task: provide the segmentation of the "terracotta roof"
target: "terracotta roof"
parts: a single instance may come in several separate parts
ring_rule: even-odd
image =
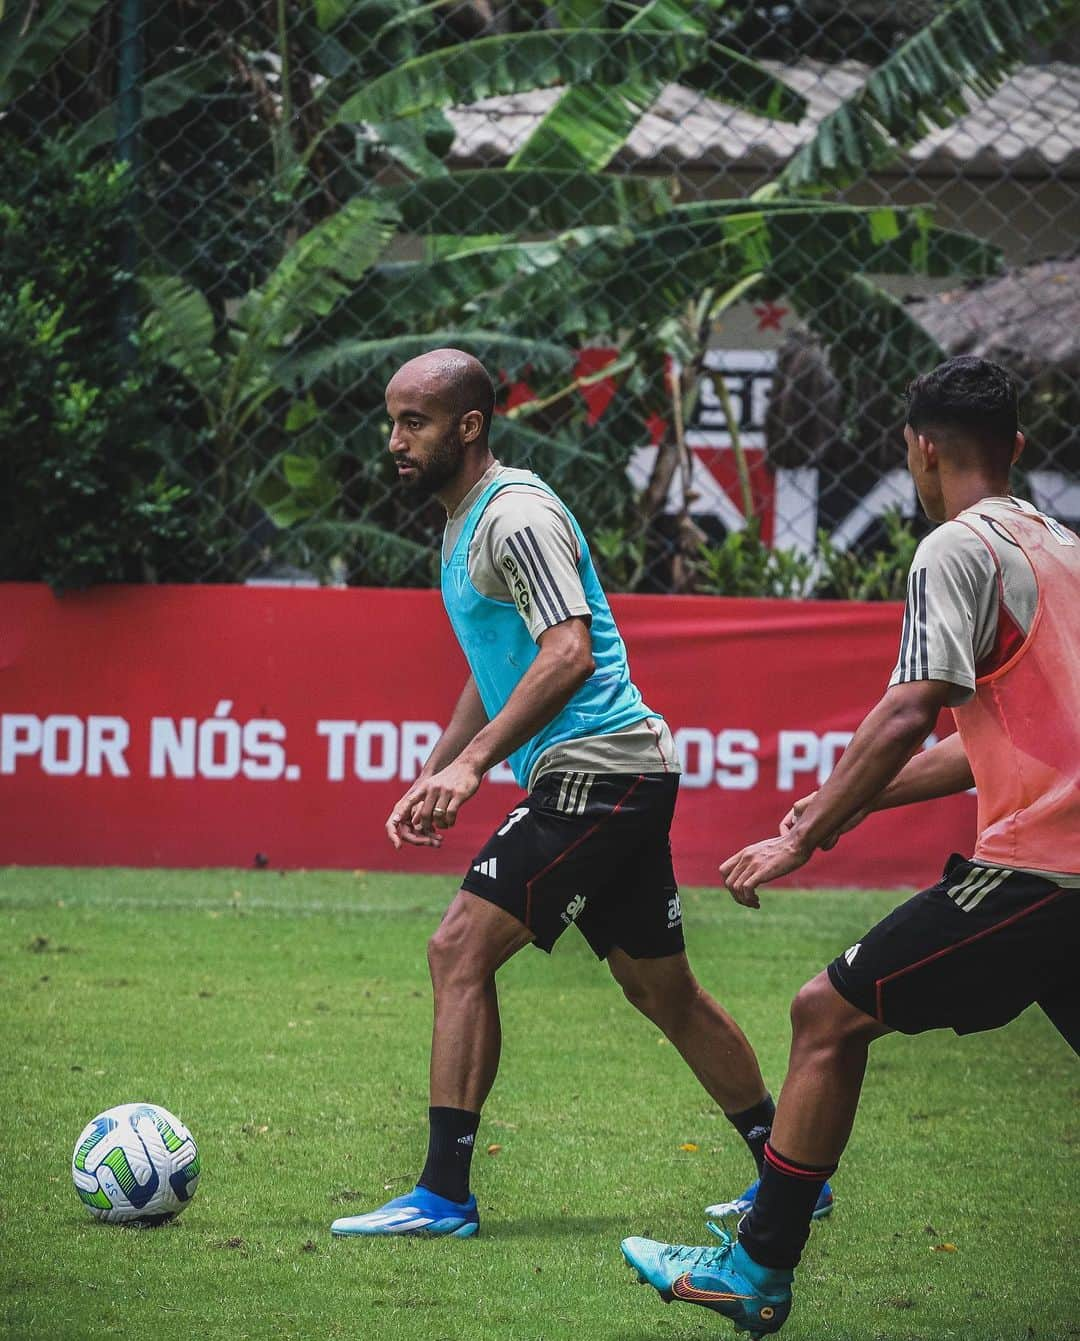
[[[773,171],[809,138],[819,122],[863,83],[871,68],[854,62],[830,65],[808,62],[795,66],[769,65],[770,70],[806,97],[809,111],[798,125],[759,119],[677,85],[669,85],[651,110],[643,116],[616,160],[618,167],[697,170],[732,168]],[[904,155],[896,166],[929,175],[965,173],[1050,175],[1080,177],[1080,66],[1057,63],[1019,68],[989,99],[968,98],[970,111],[947,129],[934,131]],[[558,97],[561,90],[550,89],[485,100],[447,113],[457,133],[450,157],[452,165],[502,163],[516,150]]]

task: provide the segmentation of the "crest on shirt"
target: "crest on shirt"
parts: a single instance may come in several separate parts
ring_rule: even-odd
[[[502,558],[502,565],[506,573],[509,588],[517,608],[523,616],[528,616],[530,609],[531,601],[529,587],[514,557],[508,554]]]

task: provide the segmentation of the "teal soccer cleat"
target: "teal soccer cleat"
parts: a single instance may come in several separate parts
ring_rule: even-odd
[[[760,1184],[756,1180],[735,1200],[710,1206],[705,1209],[706,1219],[719,1219],[728,1215],[743,1216],[752,1208]],[[812,1220],[819,1220],[829,1215],[833,1211],[834,1199],[830,1184],[825,1182],[812,1214]]]
[[[792,1271],[762,1267],[752,1260],[739,1243],[712,1223],[709,1227],[721,1240],[720,1246],[695,1247],[666,1244],[639,1237],[625,1239],[621,1245],[624,1258],[637,1271],[640,1283],[652,1284],[665,1302],[677,1301],[698,1304],[717,1312],[734,1322],[736,1331],[747,1331],[753,1338],[778,1331],[790,1312]]]
[[[336,1236],[451,1236],[459,1238],[471,1237],[479,1232],[479,1218],[475,1196],[462,1203],[450,1201],[419,1185],[412,1192],[392,1200],[372,1212],[335,1220],[331,1226],[331,1233]]]

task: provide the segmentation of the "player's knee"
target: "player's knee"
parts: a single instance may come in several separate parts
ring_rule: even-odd
[[[462,933],[461,928],[451,921],[445,920],[429,939],[427,946],[427,959],[432,982],[436,989],[447,987],[453,984],[466,985],[470,980],[478,975],[467,939]]]
[[[636,1009],[651,1019],[651,1012],[655,1007],[655,995],[648,986],[639,979],[631,978],[620,982],[625,999]]]
[[[662,1029],[674,1028],[692,1009],[695,996],[700,990],[692,974],[688,970],[684,973],[666,973],[662,978],[648,974],[628,975],[619,980],[625,997],[635,1008]]]
[[[795,996],[790,1009],[793,1039],[795,1045],[832,1047],[841,1046],[847,1041],[875,1029],[874,1021],[852,1006],[836,991],[826,973],[822,972],[803,986]]]
[[[468,918],[457,915],[451,910],[430,938],[427,945],[427,958],[431,980],[436,993],[447,992],[467,993],[471,990],[485,990],[493,979],[494,968],[489,947],[470,924]]]

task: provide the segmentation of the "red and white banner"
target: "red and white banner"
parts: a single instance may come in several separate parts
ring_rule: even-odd
[[[383,824],[445,725],[467,673],[435,591],[218,587],[106,587],[58,598],[42,585],[0,584],[0,864],[323,867],[460,872],[520,793],[504,768],[493,771],[439,851],[393,852]],[[644,699],[675,731],[685,769],[673,837],[676,871],[683,882],[716,884],[718,862],[745,843],[771,834],[792,801],[824,781],[861,717],[880,695],[896,656],[900,606],[629,595],[611,601]],[[935,879],[947,853],[972,849],[975,804],[969,795],[873,817],[829,854],[819,854],[792,884],[918,887]]]

